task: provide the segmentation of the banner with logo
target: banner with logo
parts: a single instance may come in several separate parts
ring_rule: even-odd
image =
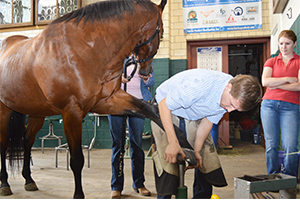
[[[194,33],[213,32],[228,31],[245,30],[258,29],[262,27],[262,0],[183,0],[183,15],[184,29],[185,33]]]

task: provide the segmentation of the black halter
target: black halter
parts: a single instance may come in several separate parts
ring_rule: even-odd
[[[134,64],[135,64],[134,70],[132,71],[131,75],[126,78],[129,80],[133,77],[137,69],[137,64],[139,63],[146,62],[153,58],[157,53],[160,43],[159,32],[160,34],[160,22],[161,16],[159,12],[158,22],[158,25],[157,25],[155,33],[147,40],[141,44],[140,45],[136,45],[135,48],[134,55],[126,61],[125,66],[124,64],[123,72],[125,76],[127,70],[126,69],[129,65]],[[158,40],[158,46],[156,52],[152,55],[144,59],[137,60],[137,56],[140,48],[141,47],[151,42],[156,36],[157,34]]]
[[[159,48],[160,42],[159,34],[160,32],[160,19],[161,17],[159,12],[158,23],[155,33],[147,40],[141,44],[140,45],[136,45],[135,50],[135,54],[137,57],[139,50],[139,48],[151,42],[156,36],[157,34],[158,38],[158,46],[156,52],[152,55],[147,58],[139,60],[135,60],[137,63],[146,62],[153,58],[156,55]]]
[[[158,23],[155,33],[147,40],[141,44],[140,45],[136,45],[135,49],[134,54],[131,58],[128,59],[124,65],[123,70],[124,76],[127,80],[131,81],[130,80],[134,75],[137,69],[137,64],[140,63],[148,61],[153,58],[156,54],[159,47],[160,41],[159,35],[160,31],[160,19],[161,17],[159,12]],[[157,34],[158,36],[158,47],[155,53],[147,58],[146,59],[138,60],[137,61],[137,57],[139,50],[139,48],[151,42],[156,36]],[[118,177],[122,176],[123,172],[123,164],[125,149],[124,144],[126,132],[126,116],[123,116],[122,121],[122,133],[121,150],[119,159],[120,159],[119,169],[120,169],[118,176]],[[135,66],[130,76],[127,77],[127,67],[132,64],[136,65]],[[124,91],[126,91],[126,83],[124,83]]]

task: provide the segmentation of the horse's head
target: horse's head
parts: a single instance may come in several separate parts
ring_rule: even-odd
[[[155,24],[151,23],[153,27],[145,26],[141,36],[140,41],[136,46],[134,51],[137,56],[138,54],[138,60],[135,61],[138,63],[140,63],[140,65],[138,73],[145,76],[149,75],[153,70],[152,61],[158,50],[160,42],[160,40],[162,37],[163,32],[162,13],[165,6],[167,2],[167,0],[162,0],[160,4],[161,5],[158,5],[157,21],[155,21]]]

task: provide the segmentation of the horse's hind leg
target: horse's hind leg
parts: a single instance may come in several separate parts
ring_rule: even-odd
[[[24,140],[25,145],[24,150],[24,163],[23,167],[22,174],[25,179],[25,185],[24,187],[26,191],[33,191],[38,190],[38,188],[35,183],[31,176],[30,164],[31,154],[31,148],[35,140],[36,135],[38,132],[42,127],[44,123],[44,118],[35,118],[29,117],[28,122],[27,128],[25,136],[25,142]]]
[[[12,192],[8,183],[8,175],[6,167],[6,154],[8,139],[7,130],[11,113],[13,112],[5,106],[0,102],[0,141],[1,161],[1,169],[0,176],[1,184],[0,191],[0,195],[3,196],[11,195],[13,193]]]
[[[153,105],[145,101],[136,98],[132,96],[120,89],[112,95],[110,99],[105,102],[105,105],[103,102],[99,102],[91,111],[91,112],[95,112],[100,114],[104,112],[107,113],[112,114],[125,115],[138,114],[143,115],[153,121],[157,124],[162,128],[162,122],[161,122],[157,105]]]

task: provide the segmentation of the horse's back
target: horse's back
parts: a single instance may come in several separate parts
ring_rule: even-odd
[[[21,35],[13,35],[15,36],[10,36],[3,40],[0,44],[0,57],[2,53],[9,48],[13,47],[14,45],[18,45],[18,42],[28,39],[29,39],[29,37]]]

